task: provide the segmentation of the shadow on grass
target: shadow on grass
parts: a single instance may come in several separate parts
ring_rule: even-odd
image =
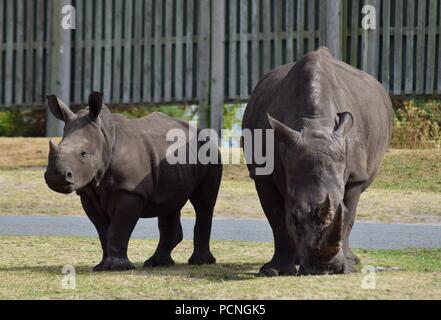
[[[204,266],[193,266],[185,264],[177,264],[173,266],[152,268],[143,268],[141,264],[135,264],[137,269],[133,270],[120,272],[93,272],[93,266],[85,265],[75,266],[76,275],[96,275],[98,276],[107,275],[147,276],[145,277],[180,276],[186,278],[190,278],[203,279],[216,282],[223,281],[236,281],[251,280],[259,277],[258,272],[261,264],[257,263],[217,263],[219,264]],[[63,265],[53,266],[55,265],[46,266],[42,264],[37,266],[20,266],[0,267],[0,272],[19,272],[40,273],[50,275],[62,275]]]

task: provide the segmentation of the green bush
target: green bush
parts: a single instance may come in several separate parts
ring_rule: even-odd
[[[11,111],[9,110],[0,112],[0,136],[13,137],[40,137],[45,135],[45,111]]]
[[[441,148],[441,100],[410,100],[406,101],[394,100],[394,131],[392,139],[392,148]],[[11,137],[15,136],[30,137],[36,137],[45,136],[45,124],[46,110],[15,111],[9,110],[0,112],[0,136],[4,136]],[[162,112],[172,117],[185,120],[197,120],[198,106],[184,105],[172,105],[170,106],[160,106],[154,107],[138,106],[134,107],[116,106],[111,108],[112,112],[123,114],[130,118],[141,118],[155,111]],[[224,109],[224,128],[240,128],[243,109],[243,105],[239,104],[227,104]]]
[[[440,123],[436,120],[441,120],[440,113],[441,105],[436,102],[428,102],[423,104],[414,102],[412,99],[401,104],[396,105],[394,121],[394,131],[391,144],[393,148],[408,149],[441,148],[441,132]]]

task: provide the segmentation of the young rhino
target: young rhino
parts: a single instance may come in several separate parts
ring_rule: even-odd
[[[89,107],[75,114],[61,101],[54,96],[48,96],[48,105],[54,116],[66,123],[61,143],[57,146],[50,140],[49,162],[45,175],[46,182],[51,189],[57,192],[67,194],[75,191],[81,198],[82,206],[98,232],[103,252],[102,261],[94,267],[95,271],[129,270],[134,268],[127,255],[128,241],[139,218],[147,218],[158,217],[160,236],[159,244],[153,256],[144,263],[144,267],[151,267],[172,265],[171,252],[182,239],[183,235],[180,219],[180,211],[189,199],[196,211],[196,223],[194,231],[194,251],[188,263],[198,265],[215,263],[215,259],[211,253],[209,245],[213,212],[222,175],[222,167],[219,154],[218,164],[169,164],[166,158],[168,149],[174,142],[166,141],[167,131],[179,129],[185,133],[187,154],[191,153],[196,154],[201,145],[197,143],[189,143],[189,125],[183,121],[175,120],[161,113],[154,113],[142,119],[130,120],[120,115],[112,114],[102,102],[103,93],[93,92],[89,98]]]

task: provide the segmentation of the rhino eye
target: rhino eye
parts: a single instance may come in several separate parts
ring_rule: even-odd
[[[80,154],[82,158],[85,158],[87,156],[87,152],[86,151],[82,151]]]

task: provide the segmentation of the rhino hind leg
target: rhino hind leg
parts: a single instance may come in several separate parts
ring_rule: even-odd
[[[210,167],[200,186],[195,190],[190,198],[190,200],[195,210],[196,216],[196,220],[194,230],[194,250],[192,255],[187,262],[191,265],[195,265],[216,264],[216,259],[212,254],[210,248],[210,240],[213,215],[222,176],[222,165],[210,165]]]
[[[300,264],[294,241],[289,234],[285,218],[285,205],[284,200],[274,185],[266,182],[256,181],[255,183],[256,187],[262,207],[273,231],[274,238],[275,252],[272,260],[264,265],[260,268],[259,275],[267,277],[280,276],[297,275],[296,265]]]
[[[194,207],[196,214],[196,221],[194,229],[194,248],[193,253],[187,262],[191,265],[195,265],[216,264],[216,259],[212,254],[210,248],[210,238],[211,234],[212,220],[214,209],[214,204],[208,199],[203,199],[203,196],[199,196],[193,197],[191,201]]]
[[[160,216],[158,219],[158,223],[160,235],[159,243],[155,252],[152,257],[145,261],[144,268],[155,267],[161,267],[174,265],[175,263],[171,256],[171,253],[176,246],[183,240],[183,233],[181,224],[180,219],[180,210],[178,212],[170,215]]]

